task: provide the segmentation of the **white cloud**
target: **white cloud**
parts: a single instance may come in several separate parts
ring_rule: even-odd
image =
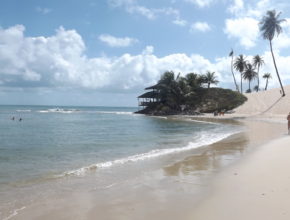
[[[0,75],[2,87],[13,87],[17,88],[28,87],[76,87],[101,90],[119,90],[139,88],[155,83],[160,78],[160,74],[168,70],[184,73],[195,71],[200,72],[204,72],[208,69],[214,69],[214,66],[206,59],[199,55],[173,54],[162,57],[156,57],[153,46],[148,46],[143,52],[138,55],[124,54],[119,57],[103,57],[89,58],[84,54],[85,50],[85,45],[81,36],[74,30],[66,30],[62,27],[56,30],[55,35],[48,37],[25,37],[24,33],[25,29],[21,24],[7,29],[0,30],[0,42],[1,46],[0,57],[1,70]]]
[[[276,73],[275,68],[273,64],[272,56],[270,51],[266,51],[262,56],[264,58],[265,64],[262,68],[261,67],[260,74],[261,78],[263,74],[266,73],[271,73],[272,77],[272,78],[269,82],[270,89],[271,88],[275,88],[280,87],[280,86]],[[275,58],[276,62],[279,72],[281,79],[283,84],[286,85],[285,81],[286,82],[289,82],[290,78],[290,71],[288,67],[289,65],[290,60],[290,56],[281,56],[279,50],[275,50],[274,52],[275,54]],[[262,88],[264,85],[265,84],[262,84]],[[262,80],[263,82],[261,83],[266,83]]]
[[[132,45],[138,42],[138,40],[133,38],[126,37],[122,38],[118,38],[108,34],[103,34],[99,36],[99,40],[107,44],[108,46],[113,47],[127,47]]]
[[[178,17],[176,19],[171,22],[174,24],[179,26],[183,26],[182,27],[187,25],[189,23],[185,20],[181,19]]]
[[[181,53],[171,54],[167,56],[159,57],[154,54],[154,47],[148,46],[138,55],[124,54],[118,57],[108,57],[104,56],[92,58],[88,58],[85,54],[85,45],[81,36],[74,30],[66,30],[60,27],[53,36],[47,37],[26,37],[24,34],[25,28],[21,25],[17,25],[6,29],[0,29],[0,63],[1,69],[0,74],[1,84],[1,88],[13,88],[17,89],[26,87],[31,88],[44,87],[53,89],[56,88],[78,88],[91,89],[99,91],[119,91],[139,89],[157,82],[164,71],[171,70],[185,74],[191,72],[204,73],[208,70],[215,71],[220,81],[225,84],[233,85],[230,69],[230,57],[222,57],[218,58],[212,62],[200,55],[196,54],[189,55]],[[283,57],[279,55],[279,51],[275,51],[278,66],[283,80],[290,79],[290,71],[287,64],[290,62],[290,57]],[[267,65],[261,69],[261,74],[265,72],[271,72],[274,79],[275,73],[272,63],[271,54],[268,52],[263,55]],[[272,83],[274,86],[277,81],[273,79]]]
[[[191,3],[201,8],[203,8],[211,5],[214,1],[212,0],[185,0],[185,2]]]
[[[281,25],[283,31],[279,36],[274,38],[273,43],[273,44],[276,49],[280,49],[289,48],[290,46],[290,18],[286,18],[286,22],[283,22]]]
[[[151,20],[156,18],[156,12],[155,14],[154,10],[147,8],[143,6],[135,5],[131,5],[133,6],[128,6],[127,9],[128,12],[134,14],[132,13],[136,13],[146,17]]]
[[[36,11],[40,13],[45,15],[51,12],[53,10],[48,8],[43,8],[38,6],[37,8],[36,6]]]
[[[196,22],[192,24],[191,27],[191,31],[195,31],[206,32],[211,30],[211,28],[207,22]]]
[[[234,0],[232,5],[229,6],[228,11],[233,14],[238,14],[242,11],[244,10],[244,1],[242,0]]]
[[[224,32],[226,33],[229,38],[235,38],[239,39],[239,43],[247,49],[254,47],[256,45],[256,41],[259,35],[259,30],[258,23],[259,23],[256,19],[248,17],[244,17],[246,18],[228,19],[227,20],[226,19]]]
[[[173,22],[173,23],[181,26],[185,26],[183,25],[185,21],[180,19],[180,14],[179,10],[176,9],[171,7],[155,8],[149,8],[145,6],[138,4],[137,1],[133,0],[108,0],[108,2],[111,7],[120,8],[124,8],[128,13],[133,14],[137,14],[145,17],[150,20],[154,20],[159,16],[167,15],[165,16],[172,16],[175,18]]]

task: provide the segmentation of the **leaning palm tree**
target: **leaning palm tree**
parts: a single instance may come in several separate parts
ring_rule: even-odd
[[[208,88],[210,88],[210,84],[216,84],[220,81],[218,81],[216,75],[215,77],[215,72],[213,72],[207,71],[205,75],[203,77],[204,83],[207,83],[208,84]]]
[[[229,55],[232,59],[231,60],[231,70],[233,77],[235,86],[237,91],[239,91],[239,90],[236,80],[233,70],[233,65],[234,53],[233,48],[229,54]]]
[[[251,81],[257,77],[257,73],[252,65],[253,64],[247,63],[245,67],[245,69],[243,73],[243,77],[246,81],[247,79],[249,83],[249,87],[248,91],[251,92],[251,86],[250,88]]]
[[[258,55],[257,55],[253,57],[253,64],[254,68],[257,68],[257,80],[258,84],[257,85],[257,90],[256,90],[258,93],[259,89],[259,72],[260,68],[264,63],[264,61],[262,57]]]
[[[268,80],[273,77],[271,75],[270,73],[265,73],[263,76],[264,80],[265,78],[266,80],[265,90],[267,90],[268,84]]]
[[[279,19],[281,12],[278,13],[274,10],[271,11],[267,11],[266,15],[264,16],[259,24],[260,26],[260,30],[264,39],[269,40],[272,57],[278,79],[281,87],[282,93],[282,97],[285,96],[285,92],[282,84],[276,63],[273,51],[272,45],[272,41],[275,35],[279,36],[278,35],[282,32],[282,27],[279,25],[283,22],[287,20],[283,19]]]
[[[235,60],[234,64],[234,68],[238,71],[240,72],[241,76],[241,81],[240,90],[241,94],[243,92],[242,83],[242,79],[243,79],[242,75],[244,71],[246,65],[246,61],[244,56],[243,55],[239,55]]]

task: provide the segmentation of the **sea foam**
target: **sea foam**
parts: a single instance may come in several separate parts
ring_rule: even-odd
[[[81,112],[77,109],[67,109],[55,108],[51,108],[53,109],[40,110],[37,112],[42,113],[64,113],[68,114],[70,113],[74,113]]]
[[[102,168],[108,168],[117,165],[122,165],[127,163],[134,162],[142,161],[155,158],[166,155],[170,154],[177,153],[194,149],[209,145],[222,140],[234,134],[240,133],[242,131],[233,131],[226,133],[220,134],[212,133],[214,134],[205,133],[201,134],[195,141],[196,142],[189,142],[186,146],[178,148],[157,149],[149,151],[150,152],[133,155],[123,158],[105,162],[100,163],[92,164],[88,166],[73,170],[65,172],[59,176],[57,177],[68,176],[73,176],[71,175],[80,176],[86,174],[87,172]]]

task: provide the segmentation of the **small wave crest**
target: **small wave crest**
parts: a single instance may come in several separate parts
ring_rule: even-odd
[[[219,123],[212,122],[199,120],[189,119],[189,121],[196,122],[197,123],[210,124],[219,125]]]
[[[125,115],[131,115],[135,113],[131,112],[127,112],[113,111],[96,111],[96,113],[103,114],[110,114]]]
[[[26,208],[24,205],[23,207],[22,207],[18,209],[13,210],[13,213],[11,214],[7,217],[2,220],[8,220],[16,216],[17,214],[18,216],[18,213]]]
[[[31,110],[29,109],[18,109],[20,110],[16,110],[16,112],[31,112]]]
[[[83,175],[88,172],[91,171],[101,168],[108,168],[117,165],[121,165],[132,162],[143,161],[149,159],[151,159],[170,154],[177,153],[190,150],[209,145],[222,140],[232,135],[241,132],[239,131],[232,131],[232,132],[221,134],[203,134],[194,142],[189,142],[186,146],[178,148],[157,149],[149,151],[150,152],[138,154],[124,158],[114,160],[100,163],[93,164],[91,165],[74,170],[68,171],[57,177],[69,176],[76,175],[74,176],[79,176]]]
[[[41,110],[37,111],[40,113],[67,113],[67,114],[79,112],[81,111],[77,109],[67,109],[55,108],[51,108],[53,109]]]

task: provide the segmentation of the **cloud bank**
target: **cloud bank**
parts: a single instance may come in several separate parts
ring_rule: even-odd
[[[161,57],[154,56],[154,48],[148,45],[140,54],[132,55],[127,53],[117,57],[110,57],[104,56],[92,58],[87,57],[85,53],[86,47],[82,37],[74,30],[67,30],[62,27],[58,28],[53,36],[45,37],[25,37],[25,27],[22,25],[17,25],[6,29],[0,29],[0,86],[3,88],[19,89],[17,88],[59,88],[92,89],[98,91],[111,91],[109,92],[132,91],[156,83],[162,73],[169,70],[184,74],[191,72],[204,73],[208,70],[216,72],[221,84],[232,84],[232,77],[230,71],[230,57],[224,57],[218,58],[212,62],[200,55],[196,54],[189,55],[181,53],[176,53]],[[279,51],[276,51],[278,66],[281,71],[283,80],[290,78],[290,70],[286,67],[290,61],[290,57],[283,57],[279,55]],[[270,55],[267,51],[264,55],[267,65],[262,71],[274,73]]]
[[[107,44],[108,46],[113,47],[127,47],[132,45],[138,42],[138,40],[133,38],[126,37],[122,38],[115,37],[111,35],[107,34],[103,34],[99,36],[99,40]]]

